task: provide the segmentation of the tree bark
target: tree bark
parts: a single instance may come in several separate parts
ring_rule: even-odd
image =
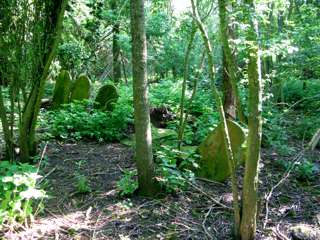
[[[2,88],[0,84],[0,118],[1,120],[4,137],[6,148],[6,154],[8,158],[12,161],[14,158],[14,152],[12,136],[10,132],[10,129],[7,117],[6,110],[4,102],[3,94],[2,93]]]
[[[152,141],[150,119],[149,108],[148,91],[147,68],[147,55],[146,36],[145,27],[144,4],[144,0],[131,0],[131,23],[132,45],[132,55],[133,77],[133,87],[134,109],[135,133],[136,144],[135,149],[135,156],[138,173],[139,193],[146,196],[154,196],[156,190],[155,186],[153,157],[152,148]]]
[[[221,97],[215,84],[215,70],[213,62],[213,53],[211,44],[206,30],[202,22],[200,17],[194,0],[191,0],[192,9],[194,18],[197,24],[201,34],[206,50],[208,63],[212,92],[216,102],[219,114],[223,127],[223,132],[224,142],[226,149],[228,161],[229,166],[231,174],[232,189],[233,195],[234,219],[235,223],[234,234],[236,238],[239,236],[240,216],[239,199],[238,201],[239,194],[236,175],[235,170],[236,165],[231,147],[231,143],[227,124],[225,114]]]
[[[262,119],[261,115],[262,107],[262,91],[261,76],[260,61],[258,43],[258,36],[257,21],[254,17],[255,7],[252,0],[246,0],[245,11],[246,23],[251,25],[246,34],[246,40],[248,43],[248,50],[247,54],[249,59],[247,72],[248,74],[249,87],[248,110],[249,114],[248,121],[248,126],[249,130],[248,135],[248,141],[247,156],[245,164],[245,170],[243,183],[242,208],[241,225],[240,230],[241,240],[251,240],[255,239],[257,211],[258,187],[258,168],[260,157],[261,136],[262,128]]]
[[[183,129],[184,121],[185,99],[185,94],[187,86],[187,81],[189,77],[189,61],[193,43],[197,29],[193,22],[192,24],[191,31],[189,42],[187,47],[186,50],[184,62],[184,76],[181,93],[180,104],[180,118],[179,122],[178,141],[178,150],[181,150],[181,146],[184,132],[184,127]]]
[[[228,75],[228,64],[226,60],[225,54],[223,51],[222,56],[222,61],[223,71],[222,76],[224,97],[223,101],[224,111],[225,109],[226,118],[231,119],[236,119],[236,100],[232,90],[232,87],[230,79]]]
[[[35,154],[36,150],[36,145],[35,132],[37,120],[40,108],[41,100],[44,92],[45,82],[48,75],[51,63],[55,55],[55,51],[59,42],[64,14],[67,4],[67,0],[58,0],[46,3],[45,10],[48,15],[44,29],[45,31],[42,44],[42,59],[36,67],[36,74],[32,89],[23,110],[21,122],[19,129],[20,137],[20,159],[24,162],[28,162],[31,156]]]
[[[115,83],[119,83],[121,79],[121,69],[120,48],[119,41],[120,25],[118,19],[115,19],[112,30],[113,36],[112,46],[113,60],[113,80]],[[112,0],[111,4],[111,8],[114,13],[116,13],[117,9],[117,0]]]
[[[230,46],[228,41],[229,37],[228,30],[228,22],[226,4],[227,0],[219,0],[218,3],[219,8],[220,30],[220,35],[225,61],[227,67],[223,69],[224,73],[228,77],[229,83],[230,86],[231,84],[232,94],[235,100],[236,104],[236,109],[240,122],[245,123],[246,123],[246,118],[244,114],[237,83],[236,71],[235,66],[235,62],[233,58]]]

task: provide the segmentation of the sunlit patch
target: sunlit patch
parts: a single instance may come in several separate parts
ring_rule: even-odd
[[[55,235],[59,232],[67,233],[71,235],[81,229],[90,229],[90,222],[85,221],[86,217],[86,212],[77,211],[75,212],[63,215],[56,215],[52,213],[50,217],[44,218],[40,220],[42,221],[37,220],[28,228],[26,228],[22,231],[17,233],[15,232],[10,232],[5,235],[5,239],[36,239],[45,236]]]

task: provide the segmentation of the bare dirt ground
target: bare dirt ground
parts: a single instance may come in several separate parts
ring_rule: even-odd
[[[0,235],[4,239],[20,240],[42,239],[73,240],[102,239],[216,239],[220,240],[232,239],[232,198],[230,183],[218,183],[201,180],[191,183],[188,191],[162,196],[156,199],[148,199],[136,196],[129,198],[120,198],[116,189],[116,181],[120,179],[123,170],[134,168],[132,150],[119,144],[102,144],[82,142],[74,144],[67,144],[49,143],[42,165],[43,184],[45,185],[50,198],[46,200],[43,212],[36,216],[34,222],[17,228],[9,229]],[[303,184],[299,182],[290,174],[286,177],[285,171],[281,170],[274,163],[278,156],[270,150],[263,150],[260,178],[260,197],[258,222],[257,239],[290,239],[289,228],[294,225],[303,223],[319,229],[320,199],[320,177],[312,182]],[[75,180],[77,174],[85,175],[88,179],[92,192],[85,194],[76,193]],[[320,164],[320,151],[306,152],[306,156]],[[287,161],[295,161],[295,157],[287,157]],[[281,183],[269,194],[271,189]]]

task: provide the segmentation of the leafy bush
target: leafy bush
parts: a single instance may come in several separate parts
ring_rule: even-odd
[[[133,110],[131,105],[123,101],[119,101],[115,106],[114,110],[111,112],[102,111],[98,109],[92,109],[89,101],[82,101],[68,104],[63,106],[62,109],[45,113],[45,120],[42,124],[48,127],[51,135],[53,137],[64,139],[72,139],[76,140],[85,139],[94,139],[100,141],[111,141],[120,140],[125,134],[128,124],[132,122],[132,114]]]
[[[150,88],[150,102],[152,106],[157,107],[164,106],[162,105],[168,106],[172,109],[171,110],[176,112],[180,103],[181,89],[181,81],[177,81],[167,80],[167,79],[157,83],[153,84]]]
[[[319,168],[313,163],[310,161],[306,160],[304,161],[299,163],[295,168],[295,173],[298,180],[303,181],[311,181],[315,179],[317,173],[319,173]]]
[[[123,175],[121,179],[117,182],[117,188],[119,192],[120,196],[125,196],[132,195],[138,188],[138,184],[136,176],[137,176],[137,170],[131,170],[133,171],[125,170]]]
[[[184,190],[188,186],[188,182],[194,180],[194,174],[189,168],[193,168],[197,167],[192,157],[190,159],[190,153],[187,153],[173,149],[167,146],[161,146],[163,147],[156,152],[157,162],[157,168],[156,170],[157,174],[156,179],[167,192],[175,192],[180,190]],[[180,162],[179,167],[180,165],[181,169],[178,168],[178,162]]]
[[[32,218],[34,213],[35,208],[33,208],[33,204],[35,199],[41,199],[46,196],[44,191],[40,189],[36,186],[36,181],[41,177],[37,173],[37,169],[31,165],[25,164],[12,164],[6,161],[2,161],[4,162],[0,162],[0,230],[3,223],[12,223],[16,221],[22,222],[28,218]]]

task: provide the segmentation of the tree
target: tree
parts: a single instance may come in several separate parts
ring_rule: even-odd
[[[240,208],[238,199],[239,195],[235,170],[236,165],[232,150],[226,118],[221,97],[215,84],[215,70],[213,62],[213,53],[212,48],[207,32],[201,19],[196,5],[194,0],[191,0],[192,9],[194,18],[202,36],[206,51],[207,57],[209,74],[213,96],[216,102],[219,114],[219,117],[223,127],[223,138],[226,149],[227,156],[229,167],[230,168],[232,185],[233,199],[234,214],[235,228],[234,234],[236,238],[239,236],[240,216]]]
[[[228,41],[229,37],[228,31],[229,32],[227,11],[226,6],[229,1],[223,0],[218,1],[219,12],[220,26],[220,39],[222,44],[223,56],[223,75],[225,91],[225,106],[229,108],[224,110],[232,115],[232,106],[235,102],[236,107],[236,111],[240,121],[244,124],[246,122],[239,93],[239,91],[237,83],[236,64],[232,55],[231,49]]]
[[[44,92],[45,83],[55,54],[61,32],[64,13],[68,0],[46,1],[39,0],[31,2],[24,0],[11,2],[4,9],[2,17],[7,24],[1,25],[1,44],[6,50],[0,53],[1,65],[1,83],[7,82],[9,86],[3,87],[8,89],[9,99],[5,99],[4,94],[0,93],[0,112],[2,125],[4,129],[8,155],[12,161],[15,158],[13,149],[15,144],[19,146],[20,152],[20,159],[25,162],[29,161],[31,157],[35,155],[37,147],[36,132],[37,117],[39,113],[41,100]],[[19,139],[18,143],[13,144],[14,134],[16,125],[18,125]],[[5,113],[9,105],[9,116]],[[18,112],[18,121],[17,121],[15,112]],[[5,90],[1,88],[0,91]]]
[[[262,90],[261,75],[258,39],[257,19],[254,18],[255,7],[252,0],[245,0],[245,18],[246,22],[249,26],[246,33],[246,40],[248,44],[247,49],[248,66],[247,70],[249,85],[248,112],[249,112],[248,121],[248,142],[247,155],[245,163],[245,170],[243,183],[242,206],[242,211],[240,231],[241,239],[244,240],[251,240],[255,239],[257,213],[258,183],[258,168],[260,157],[261,138],[262,130]]]
[[[119,19],[114,19],[114,22],[112,27],[113,37],[112,45],[113,61],[113,79],[115,83],[118,83],[120,81],[121,77],[121,68],[120,51],[121,51],[119,43],[119,38],[120,28]],[[116,12],[117,8],[118,8],[117,3],[119,1],[115,0],[113,0],[110,2],[110,6],[113,12]]]
[[[154,165],[153,161],[152,144],[151,128],[149,110],[148,92],[147,69],[147,55],[146,36],[145,27],[144,4],[144,0],[131,0],[131,23],[132,45],[132,65],[133,87],[134,109],[135,133],[136,146],[135,149],[135,156],[138,173],[138,181],[140,194],[152,197],[155,192]]]

